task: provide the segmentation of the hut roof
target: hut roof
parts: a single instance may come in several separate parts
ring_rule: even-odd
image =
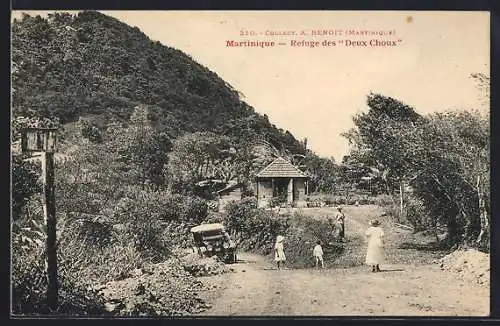
[[[280,157],[276,159],[266,167],[259,172],[256,176],[258,178],[281,177],[288,177],[305,178],[309,177],[306,174],[286,160]]]

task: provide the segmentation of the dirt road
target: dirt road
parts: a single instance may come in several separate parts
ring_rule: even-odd
[[[313,268],[296,270],[277,270],[270,260],[262,256],[241,252],[238,264],[233,265],[234,273],[205,278],[204,282],[215,284],[212,290],[202,294],[213,307],[202,314],[209,316],[271,316],[298,315],[321,316],[351,316],[355,315],[368,316],[380,315],[391,316],[487,316],[489,312],[489,288],[475,285],[459,280],[454,274],[442,271],[437,264],[417,264],[410,263],[382,265],[382,273],[372,273],[368,267],[359,263],[363,256],[364,247],[362,241],[355,241],[350,247],[348,254],[355,262],[353,267],[341,268],[330,262],[330,268],[319,270]],[[363,230],[364,221],[353,219],[345,224],[353,236]],[[405,253],[395,250],[396,246],[388,246],[388,257]]]

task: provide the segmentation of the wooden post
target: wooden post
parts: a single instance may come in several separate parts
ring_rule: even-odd
[[[288,183],[287,192],[287,204],[293,204],[293,197],[294,185],[293,178],[290,178]]]
[[[400,221],[403,215],[403,185],[401,180],[399,185],[400,195],[400,212],[399,216],[398,221]]]
[[[51,312],[56,311],[58,306],[58,276],[57,255],[56,222],[55,192],[54,179],[54,152],[42,152],[42,174],[44,194],[43,210],[45,215],[46,237],[47,280],[48,282],[47,295],[48,305]]]

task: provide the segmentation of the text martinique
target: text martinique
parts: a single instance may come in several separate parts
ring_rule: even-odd
[[[243,41],[239,41],[230,40],[226,41],[226,47],[259,47],[263,48],[268,47],[275,47],[276,43],[272,41],[247,41],[249,40]]]

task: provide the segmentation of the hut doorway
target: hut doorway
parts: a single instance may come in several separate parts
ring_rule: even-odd
[[[279,202],[282,203],[287,203],[288,195],[288,189],[289,179],[279,178],[280,179],[275,179],[273,180],[274,184],[273,191],[273,197],[278,198]]]

